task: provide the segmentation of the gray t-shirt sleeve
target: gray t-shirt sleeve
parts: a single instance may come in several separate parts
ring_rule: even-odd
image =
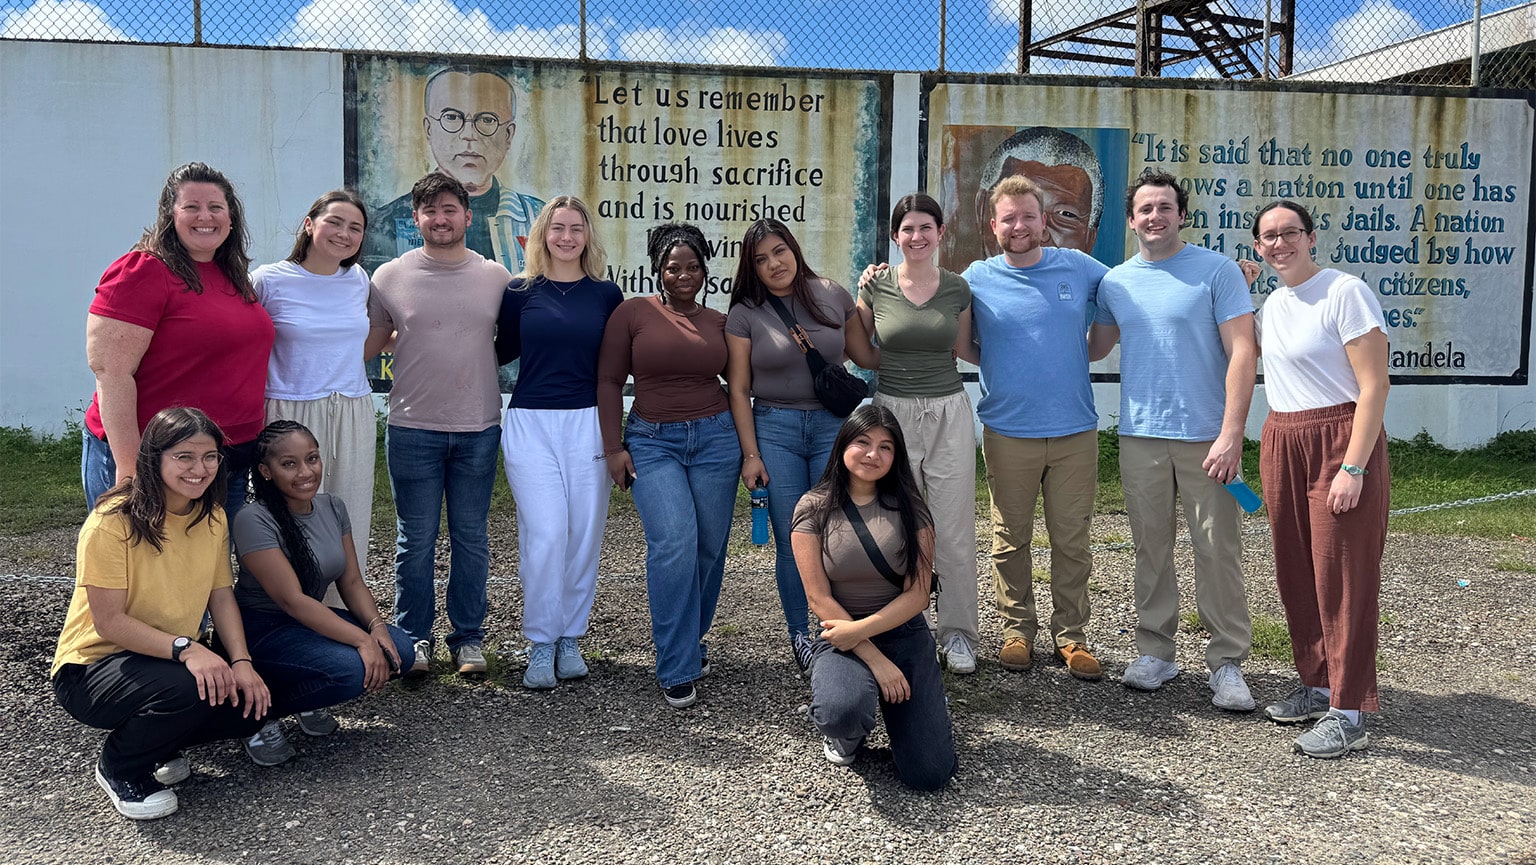
[[[242,607],[275,612],[280,609],[263,588],[258,579],[244,566],[243,559],[247,554],[275,548],[291,559],[291,554],[282,540],[277,521],[261,502],[253,502],[239,512],[234,520],[233,533],[237,556],[242,559],[235,591],[237,600]],[[343,539],[351,533],[350,521],[344,504],[339,499],[324,493],[315,496],[313,512],[297,517],[308,540],[323,579],[321,585],[309,588],[306,593],[318,600],[324,597],[326,589],[344,573],[346,560]]]

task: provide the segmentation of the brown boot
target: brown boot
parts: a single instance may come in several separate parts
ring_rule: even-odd
[[[999,655],[999,664],[1005,669],[1013,671],[1020,671],[1027,670],[1032,664],[1034,647],[1032,641],[1026,638],[1018,637],[1009,637],[1005,641]]]
[[[1079,679],[1095,681],[1102,679],[1103,673],[1101,665],[1091,654],[1084,643],[1071,643],[1065,646],[1057,647],[1056,654],[1067,667],[1070,674]]]

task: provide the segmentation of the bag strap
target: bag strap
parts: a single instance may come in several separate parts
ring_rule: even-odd
[[[768,296],[768,300],[798,346],[804,355],[817,351],[807,333],[781,299],[770,293]]]
[[[842,510],[855,532],[868,557],[883,577],[896,586],[904,586],[905,582],[901,575],[893,569],[875,542],[858,510],[849,499],[843,499]]]

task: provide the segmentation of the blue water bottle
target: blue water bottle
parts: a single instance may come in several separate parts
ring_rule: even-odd
[[[1258,496],[1246,483],[1239,474],[1224,486],[1233,496],[1244,511],[1248,513],[1256,512],[1262,505],[1262,501]]]
[[[766,545],[769,541],[768,492],[765,486],[759,485],[751,489],[750,496],[752,523],[752,543],[759,545]]]

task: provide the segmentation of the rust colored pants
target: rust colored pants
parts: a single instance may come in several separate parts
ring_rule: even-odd
[[[1358,506],[1342,514],[1333,514],[1326,501],[1330,486],[1342,463],[1349,441],[1356,404],[1346,404],[1296,412],[1270,412],[1262,429],[1260,467],[1263,495],[1271,523],[1277,581],[1290,632],[1295,666],[1304,685],[1330,688],[1332,707],[1378,712],[1375,665],[1378,641],[1380,569],[1385,542],[1389,504],[1390,470],[1383,429],[1365,466],[1368,471]]]

